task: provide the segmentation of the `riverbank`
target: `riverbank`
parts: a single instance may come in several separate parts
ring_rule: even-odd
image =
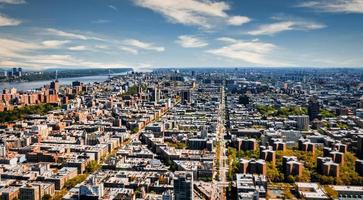
[[[15,88],[19,91],[26,91],[39,88],[50,83],[50,81],[54,80],[55,79],[52,79],[48,80],[37,81],[23,82],[0,82],[0,90],[6,89]],[[96,76],[86,76],[76,77],[62,78],[58,78],[59,83],[62,85],[69,85],[73,83],[71,82],[78,81],[85,83],[85,84],[97,82],[101,82],[105,81],[110,77],[107,75],[98,75]],[[110,74],[111,77],[120,75],[124,75],[131,72],[132,71],[127,71],[120,73]]]

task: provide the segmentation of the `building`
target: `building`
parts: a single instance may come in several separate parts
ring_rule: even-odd
[[[41,198],[41,196],[40,187],[38,186],[27,184],[29,185],[23,186],[20,189],[19,195],[21,200],[40,200]]]
[[[252,138],[236,138],[236,139],[232,141],[233,148],[234,146],[238,151],[242,150],[243,151],[255,151],[257,148],[257,143],[256,139]]]
[[[190,104],[192,103],[191,90],[182,90],[181,95],[181,100],[183,104]]]
[[[361,176],[363,176],[363,160],[356,160],[355,165],[355,171]]]
[[[93,175],[92,177],[90,177],[86,184],[81,185],[79,189],[79,200],[94,200],[101,199],[104,195],[104,187],[103,183],[99,183]]]
[[[286,142],[281,141],[283,140],[278,139],[276,140],[274,140],[272,146],[274,151],[285,151],[287,147],[287,146]]]
[[[236,179],[237,187],[236,185],[237,195],[237,199],[240,200],[246,199],[255,200],[266,197],[267,185],[267,181],[266,177],[262,175],[242,174],[236,174]]]
[[[259,174],[266,175],[267,171],[267,166],[265,161],[261,159],[255,160],[257,159],[252,159],[248,160],[244,159],[240,159],[239,163],[240,167],[240,172],[244,174]]]
[[[1,200],[12,200],[19,199],[19,187],[12,186],[5,188],[1,188],[0,191],[1,196]]]
[[[160,94],[161,92],[159,86],[154,86],[156,87],[148,88],[149,91],[150,101],[155,102],[159,102],[160,100]]]
[[[363,199],[363,186],[353,186],[335,185],[330,185],[330,187],[338,193],[339,200],[340,199],[354,199],[358,200],[359,199]]]
[[[263,149],[265,150],[261,150],[260,153],[260,159],[262,159],[266,161],[271,162],[274,166],[276,162],[276,152],[271,149]]]
[[[194,150],[202,150],[206,149],[210,151],[214,150],[213,149],[213,141],[208,139],[192,138],[190,139],[188,139],[187,145],[188,143],[188,148]]]
[[[326,200],[330,199],[326,194],[322,188],[317,184],[319,183],[312,183],[299,182],[295,183],[299,196],[301,199],[312,200]]]
[[[335,163],[342,164],[344,163],[344,153],[342,153],[338,151],[332,151],[334,152],[330,152],[330,156]]]
[[[359,135],[358,137],[357,144],[357,154],[361,160],[362,158],[363,160],[363,135]]]
[[[297,157],[293,156],[283,156],[283,170],[286,177],[290,175],[295,176],[301,176],[302,174],[303,168],[303,164],[297,160]]]
[[[314,121],[313,120],[318,118],[320,111],[320,105],[318,101],[317,97],[310,97],[308,104],[308,113],[310,121]]]
[[[338,149],[336,150],[342,153],[346,153],[348,150],[348,146],[346,144],[338,143],[334,145],[335,149]]]
[[[339,177],[339,172],[340,168],[339,164],[333,162],[332,158],[328,157],[318,157],[317,160],[317,172],[320,174],[327,176]]]
[[[193,200],[193,176],[192,172],[181,171],[177,171],[174,175],[174,181],[173,179],[174,187],[173,185],[174,190],[175,200]]]
[[[2,144],[0,144],[0,157],[6,157],[7,155],[6,146]]]
[[[296,120],[297,129],[300,130],[308,130],[309,128],[309,116],[307,115],[293,115],[295,116],[290,116],[290,118],[294,120],[295,122]]]
[[[58,94],[59,92],[60,85],[58,80],[54,80],[56,81],[52,81],[50,84],[50,89],[52,89],[55,93],[53,94]]]
[[[312,152],[314,155],[315,151],[315,144],[309,141],[311,140],[307,139],[299,139],[298,144],[298,149],[301,151],[303,151]]]

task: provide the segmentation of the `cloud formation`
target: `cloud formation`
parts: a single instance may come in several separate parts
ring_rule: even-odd
[[[322,0],[318,1],[307,1],[297,5],[299,7],[311,8],[317,10],[325,12],[340,13],[358,13],[363,14],[363,1],[361,0]]]
[[[80,45],[78,46],[72,46],[68,48],[69,50],[74,51],[83,51],[88,50],[86,46]]]
[[[166,51],[165,50],[165,48],[161,46],[156,46],[155,44],[141,41],[136,39],[128,39],[123,41],[123,44],[129,46],[129,48],[134,48],[136,51],[137,49],[150,50],[160,52]]]
[[[0,4],[3,4],[1,3],[6,4],[23,4],[27,2],[24,0],[0,0]]]
[[[314,22],[300,21],[289,20],[287,21],[281,21],[269,24],[265,24],[258,27],[254,30],[246,32],[250,35],[273,35],[281,32],[295,30],[312,30],[324,28],[327,27],[323,24],[322,24]]]
[[[116,6],[112,5],[108,5],[108,7],[115,11],[118,11],[118,8]]]
[[[225,44],[225,45],[219,48],[207,50],[206,52],[215,55],[222,57],[238,60],[244,61],[251,64],[263,66],[280,66],[287,65],[282,62],[275,61],[269,57],[272,52],[278,48],[277,46],[271,43],[261,42],[257,40],[248,41],[238,40],[231,38],[226,37],[222,37],[217,39]]]
[[[252,20],[248,17],[244,16],[232,16],[234,17],[230,17],[227,21],[228,24],[231,25],[235,26],[239,26],[246,23],[250,22]]]
[[[226,11],[230,10],[230,5],[225,2],[220,1],[202,0],[174,0],[170,1],[160,0],[135,0],[135,4],[142,7],[150,9],[156,12],[161,14],[168,19],[171,23],[180,23],[186,25],[193,25],[208,29],[213,27],[213,23],[219,20],[225,21],[226,24],[235,25],[240,25],[247,22],[246,21],[248,17],[238,16],[232,17],[227,14]]]
[[[45,48],[58,48],[64,45],[65,44],[71,42],[67,40],[60,41],[62,40],[45,40],[47,41],[43,41],[42,44]]]
[[[10,18],[6,16],[0,14],[0,26],[16,26],[21,24],[22,22],[21,20]]]
[[[197,48],[204,47],[208,45],[208,43],[196,37],[188,35],[180,35],[176,41],[176,43],[177,43],[183,47],[186,48]]]
[[[72,39],[83,40],[96,40],[103,41],[104,39],[98,37],[90,36],[85,35],[76,33],[67,32],[57,29],[49,28],[47,29],[45,34],[58,36],[60,37]]]

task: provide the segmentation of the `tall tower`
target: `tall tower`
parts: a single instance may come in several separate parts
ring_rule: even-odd
[[[320,107],[319,103],[317,99],[317,97],[310,97],[309,102],[308,109],[308,113],[310,121],[312,121],[317,118],[318,118],[319,113],[320,111]]]
[[[173,183],[174,183],[174,188],[175,200],[193,200],[193,176],[192,172],[182,171],[178,171],[174,173],[176,174],[175,175]]]
[[[58,75],[58,70],[56,70],[55,79],[55,80],[51,82],[50,86],[50,90],[51,88],[54,92],[54,94],[58,94],[59,92],[60,84],[59,86]]]

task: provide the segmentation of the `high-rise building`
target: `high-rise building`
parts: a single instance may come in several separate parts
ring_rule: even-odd
[[[17,76],[17,68],[12,68],[11,75],[13,76]]]
[[[362,158],[363,160],[363,137],[361,134],[359,137],[358,135],[357,148],[357,154],[361,160]]]
[[[20,66],[17,70],[17,76],[21,77],[22,75],[22,68]]]
[[[31,185],[27,185],[20,188],[20,199],[23,200],[40,200],[40,187],[38,186]]]
[[[159,102],[160,100],[160,94],[161,92],[159,87],[158,86],[154,86],[156,87],[148,88],[149,91],[150,101],[155,102]]]
[[[193,176],[192,172],[181,171],[177,171],[176,173],[175,171],[175,175],[173,183],[174,183],[174,188],[175,200],[193,200]]]
[[[355,171],[361,176],[363,176],[363,160],[356,160],[355,165]]]
[[[309,126],[309,116],[305,115],[293,115],[295,116],[290,116],[290,118],[292,118],[295,122],[296,120],[297,129],[300,130],[308,130]]]
[[[267,166],[265,160],[259,159],[258,160],[254,159],[246,160],[248,159],[240,159],[239,164],[240,172],[244,174],[248,173],[251,174],[259,174],[266,175],[267,171]]]
[[[60,84],[59,86],[59,81],[57,80],[53,81],[52,81],[50,85],[50,89],[51,89],[56,92],[54,93],[57,94],[59,93]]]
[[[6,150],[6,146],[2,144],[0,144],[0,157],[6,157],[7,153]]]
[[[312,97],[309,99],[308,112],[308,113],[310,121],[312,121],[317,118],[318,118],[320,110],[320,105],[318,101],[317,97]]]
[[[190,90],[183,90],[181,93],[181,99],[183,104],[190,104],[192,103],[191,92]]]

